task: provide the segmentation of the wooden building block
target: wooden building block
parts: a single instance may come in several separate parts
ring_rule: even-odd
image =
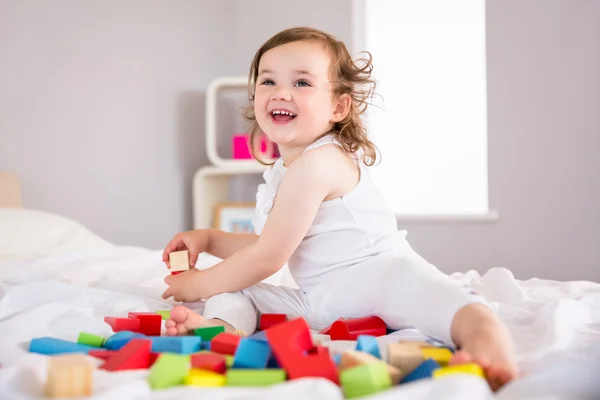
[[[136,332],[140,333],[140,320],[136,318],[107,317],[105,317],[103,321],[110,325],[114,332],[125,331]]]
[[[195,354],[191,355],[191,362],[192,368],[198,369],[209,370],[217,373],[224,374],[227,368],[227,363],[225,357],[220,354],[207,352],[203,353]]]
[[[96,347],[102,347],[103,344],[105,339],[104,337],[84,332],[80,332],[77,342],[79,344],[91,346]]]
[[[389,375],[386,363],[380,360],[378,362],[365,364],[340,371],[340,380],[345,398],[352,398],[364,396],[372,394],[391,388],[392,384]]]
[[[47,397],[82,397],[91,395],[92,391],[93,369],[93,365],[86,358],[86,356],[78,354],[79,355],[63,355],[50,357],[48,365],[45,393]]]
[[[144,312],[128,312],[128,318],[137,318],[140,322],[139,328],[139,332],[149,336],[161,336],[162,320],[162,316],[156,313]]]
[[[39,338],[35,338],[30,341],[29,352],[50,355],[70,353],[87,353],[91,350],[97,350],[96,347],[84,345],[59,339],[50,337],[43,337]]]
[[[241,338],[240,336],[235,335],[228,333],[220,333],[211,340],[211,346],[210,350],[217,353],[229,355],[234,355]]]
[[[189,262],[189,250],[178,251],[169,253],[169,262],[171,273],[176,272],[181,272],[189,270],[190,267]]]
[[[475,375],[480,377],[485,378],[485,375],[482,368],[478,364],[472,363],[467,363],[465,364],[455,365],[441,368],[437,369],[433,372],[433,378],[435,379],[446,376],[456,374],[468,374]]]
[[[280,369],[268,369],[264,370],[250,369],[229,369],[226,374],[226,386],[267,386],[283,382],[286,380],[286,374],[284,370]]]
[[[151,368],[148,380],[152,389],[162,389],[182,384],[188,372],[190,363],[190,356],[167,353],[161,353]]]
[[[138,369],[142,369],[149,368],[150,364],[150,351],[152,343],[149,339],[134,339],[129,342],[115,354],[106,360],[105,363],[99,368],[109,371],[114,371]]]
[[[222,333],[226,331],[224,326],[211,326],[213,327],[208,327],[198,328],[194,330],[194,335],[197,336],[201,337],[203,341],[211,341],[213,338]],[[242,336],[240,335],[235,335],[238,336]]]
[[[271,314],[267,313],[260,316],[259,325],[259,329],[262,331],[266,330],[272,327],[287,321],[287,314]]]
[[[184,378],[184,384],[187,385],[205,387],[215,387],[224,386],[226,383],[226,379],[225,375],[212,371],[201,369],[192,368]]]
[[[357,340],[356,350],[364,352],[369,353],[378,358],[381,359],[381,356],[378,343],[376,337],[368,335],[360,335]]]
[[[353,350],[342,353],[339,368],[341,371],[361,365],[382,362],[380,359],[372,355],[372,354],[360,351],[351,351]],[[398,368],[386,363],[387,370],[392,384],[396,385],[401,381],[405,374]]]
[[[242,338],[235,353],[233,368],[244,369],[265,369],[271,356],[271,350],[267,342],[258,340],[254,340],[247,338]]]
[[[415,344],[408,342],[402,342],[398,343],[392,343],[388,345],[388,363],[400,369],[405,374],[409,374],[423,362],[424,358],[420,345]]]
[[[432,359],[436,361],[439,365],[443,366],[447,366],[449,362],[453,355],[453,354],[450,350],[446,348],[436,347],[430,347],[428,348],[422,348],[421,351],[425,359]]]

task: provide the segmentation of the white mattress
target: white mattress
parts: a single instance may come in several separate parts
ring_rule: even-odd
[[[147,311],[170,308],[174,303],[161,301],[160,296],[165,287],[163,280],[166,272],[161,261],[161,250],[112,246],[73,221],[37,212],[0,209],[0,364],[0,399],[42,399],[47,356],[27,353],[28,340],[36,337],[49,336],[75,341],[81,331],[107,336],[112,333],[109,326],[103,322],[103,316],[124,316],[129,311]],[[498,307],[498,311],[515,337],[519,359],[524,376],[493,396],[482,380],[475,377],[457,376],[435,381],[428,380],[399,386],[371,397],[375,399],[411,398],[416,399],[600,399],[600,284],[589,282],[560,282],[537,279],[517,281],[508,269],[494,269],[481,276],[473,271],[453,276],[471,284]],[[321,379],[303,379],[261,389],[239,388],[205,389],[184,386],[152,392],[146,380],[148,371],[108,372],[96,369],[93,399],[301,399],[342,399],[342,393],[336,385]],[[418,331],[406,330],[378,339],[383,343],[404,338],[420,338]],[[327,342],[334,352],[353,347],[354,342]],[[219,260],[204,254],[199,260],[199,267],[208,267]],[[192,308],[202,309],[202,304],[189,304]],[[274,284],[283,277],[279,276],[271,279]],[[91,358],[98,366],[101,361]]]

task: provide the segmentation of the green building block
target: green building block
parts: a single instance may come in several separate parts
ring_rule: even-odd
[[[226,386],[267,386],[283,382],[286,380],[286,372],[282,369],[267,369],[263,370],[257,369],[229,369],[226,373]]]
[[[161,315],[162,320],[168,320],[170,317],[170,310],[157,310],[159,311],[155,311],[155,313]]]
[[[162,353],[151,367],[148,380],[152,389],[161,389],[183,384],[185,376],[188,374],[190,367],[190,359],[189,355],[181,355],[169,353]]]
[[[100,336],[84,332],[81,332],[78,337],[77,343],[80,344],[97,347],[101,347],[103,344],[105,340],[105,338]]]
[[[225,332],[225,327],[221,326],[213,326],[215,327],[210,327],[198,328],[194,330],[194,335],[196,336],[200,336],[202,339],[202,341],[209,341],[217,335],[221,333]]]
[[[340,383],[346,398],[353,398],[372,394],[392,387],[392,385],[387,366],[385,362],[376,362],[362,365],[343,370],[340,374]]]

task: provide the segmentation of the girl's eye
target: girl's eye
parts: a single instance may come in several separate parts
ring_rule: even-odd
[[[306,87],[310,86],[309,82],[305,80],[300,80],[296,82],[296,85],[300,87]]]
[[[274,85],[274,82],[270,79],[265,79],[262,84],[265,85]]]

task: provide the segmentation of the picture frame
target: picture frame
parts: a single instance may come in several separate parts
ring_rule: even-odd
[[[220,202],[215,205],[213,217],[213,228],[228,232],[239,233],[254,233],[254,227],[252,222],[255,212],[256,202]]]

